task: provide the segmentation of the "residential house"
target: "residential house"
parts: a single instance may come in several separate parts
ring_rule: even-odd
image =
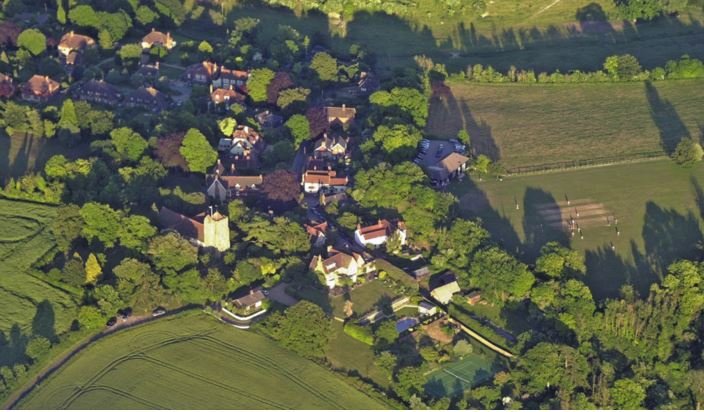
[[[74,96],[78,99],[100,104],[115,106],[121,100],[122,95],[116,87],[102,80],[90,80],[77,87]]]
[[[345,190],[349,181],[348,177],[343,177],[337,176],[337,172],[333,170],[315,170],[306,170],[302,176],[302,185],[306,193],[318,193],[322,191],[329,193],[341,192]]]
[[[125,104],[130,107],[140,107],[148,109],[154,112],[161,112],[169,107],[169,97],[165,94],[155,88],[150,86],[148,87],[141,86],[126,97]]]
[[[97,44],[94,39],[88,36],[74,33],[74,31],[71,31],[63,35],[58,44],[57,48],[61,55],[68,60],[69,56],[72,52],[80,53],[87,48],[93,47]],[[75,56],[72,61],[75,63]]]
[[[433,288],[430,293],[433,298],[442,304],[448,304],[451,300],[453,295],[461,291],[460,287],[455,278],[453,274],[447,273],[442,277],[442,282],[440,286]]]
[[[418,311],[419,315],[424,316],[432,316],[436,314],[438,307],[429,302],[424,300],[425,301],[421,301],[418,305]]]
[[[314,157],[322,159],[329,159],[327,160],[335,159],[346,158],[348,148],[349,138],[344,138],[339,134],[336,133],[330,136],[325,132],[320,138],[315,141],[314,146]]]
[[[233,86],[229,86],[228,88],[214,88],[211,84],[210,91],[210,96],[211,102],[215,104],[215,105],[224,104],[229,107],[230,103],[243,103],[245,100],[245,96],[239,93],[235,90]]]
[[[143,49],[149,49],[153,46],[156,45],[164,47],[169,50],[176,46],[176,42],[168,32],[165,34],[152,28],[152,31],[143,37],[141,44]]]
[[[266,110],[259,113],[255,116],[258,124],[262,127],[271,128],[275,128],[280,127],[283,123],[283,117],[279,115],[275,114],[268,110]]]
[[[188,81],[194,83],[208,84],[217,77],[217,75],[219,68],[218,64],[210,61],[205,61],[188,66],[184,72],[183,77]]]
[[[158,219],[159,223],[163,230],[170,230],[175,231],[199,246],[214,248],[219,251],[224,251],[230,248],[230,235],[228,218],[218,212],[202,213],[193,218],[188,217],[171,210],[163,206],[159,212]]]
[[[160,70],[160,63],[157,61],[151,64],[147,55],[147,59],[141,59],[138,70],[135,72],[141,75],[146,79],[152,82],[159,78]]]
[[[266,299],[266,295],[262,291],[261,289],[251,289],[247,294],[239,298],[233,299],[232,303],[233,303],[236,308],[242,311],[249,313],[262,308],[263,304]]]
[[[461,179],[466,169],[469,158],[456,152],[452,152],[437,163],[426,167],[426,171],[430,177],[431,183],[437,187],[447,186],[452,178],[457,178]]]
[[[368,273],[375,269],[372,262],[367,262],[360,254],[354,253],[350,254],[328,247],[326,258],[321,255],[315,255],[309,266],[311,270],[324,276],[326,285],[331,289],[346,280],[356,283],[358,275]]]
[[[242,70],[229,69],[222,67],[219,72],[217,78],[212,81],[212,85],[217,88],[228,89],[233,88],[240,91],[246,91],[246,85],[250,72]]]
[[[362,227],[359,223],[355,232],[355,242],[361,246],[366,246],[370,245],[375,246],[385,244],[390,236],[397,236],[402,246],[406,244],[406,234],[405,223],[401,221],[392,223],[385,219],[381,219],[374,225]]]
[[[218,144],[218,150],[222,156],[228,159],[239,171],[254,170],[258,170],[259,166],[259,155],[264,151],[265,143],[258,131],[249,126],[239,125],[234,131],[230,138],[221,138]]]
[[[11,76],[0,73],[0,98],[9,98],[13,96],[16,90],[16,87]]]
[[[328,125],[338,124],[343,127],[346,127],[353,123],[356,113],[356,108],[349,108],[344,104],[340,107],[324,107]]]
[[[221,203],[225,203],[237,197],[250,194],[256,192],[263,181],[263,175],[249,176],[236,174],[236,168],[235,163],[231,163],[227,169],[219,158],[218,161],[212,173],[206,177],[207,188],[206,192],[209,197]]]
[[[469,305],[474,305],[478,303],[482,300],[481,293],[480,291],[475,290],[465,295],[466,300]]]
[[[58,93],[61,85],[47,76],[33,75],[23,86],[21,90],[23,100],[26,100],[36,102],[45,102],[47,101]]]
[[[327,239],[326,234],[328,228],[328,224],[325,220],[324,222],[313,225],[304,224],[304,226],[312,242],[314,247],[322,247],[325,243]]]
[[[417,281],[419,281],[428,276],[431,274],[430,270],[428,266],[424,266],[411,272],[411,276]]]

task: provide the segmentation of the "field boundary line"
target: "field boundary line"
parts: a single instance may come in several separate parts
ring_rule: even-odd
[[[513,171],[509,170],[503,175],[508,177],[513,176],[526,176],[548,174],[562,172],[566,171],[581,170],[629,164],[636,164],[669,159],[671,158],[663,153],[657,156],[640,157],[631,159],[617,160],[609,162],[588,164],[559,167],[546,167],[545,169],[526,171]],[[542,167],[539,165],[537,166],[525,166],[525,168]]]

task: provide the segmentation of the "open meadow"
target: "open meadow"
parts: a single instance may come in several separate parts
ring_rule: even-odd
[[[77,297],[70,292],[45,282],[31,268],[34,263],[48,253],[54,246],[54,242],[47,226],[56,213],[55,207],[31,202],[11,200],[0,197],[0,275],[0,332],[13,337],[10,346],[0,346],[3,350],[0,363],[12,362],[15,355],[22,356],[24,351],[21,335],[28,332],[40,332],[46,336],[62,333],[67,330],[75,316],[77,305]]]
[[[467,129],[477,152],[487,154],[510,171],[562,162],[599,159],[610,161],[670,153],[683,137],[699,137],[704,116],[704,80],[684,80],[649,83],[638,82],[562,84],[498,84],[486,85],[463,82],[453,82],[432,100],[427,132],[442,137],[454,137],[461,128]]]
[[[301,358],[264,337],[223,324],[204,314],[191,313],[174,318],[162,320],[117,333],[90,346],[29,395],[18,407],[25,409],[100,409],[108,406],[113,409],[380,409],[387,407],[371,399],[330,372],[312,362]]]
[[[678,258],[696,258],[698,243],[703,241],[702,220],[704,213],[704,165],[698,165],[691,169],[684,169],[668,159],[544,174],[506,177],[503,181],[492,180],[476,183],[468,179],[453,186],[452,190],[459,198],[464,216],[481,218],[493,237],[510,251],[517,253],[527,261],[532,262],[543,244],[553,239],[585,253],[587,268],[586,282],[597,299],[616,296],[622,284],[633,284],[640,293],[647,293],[649,286],[660,278],[668,265]],[[575,236],[571,235],[570,220],[575,219]]]

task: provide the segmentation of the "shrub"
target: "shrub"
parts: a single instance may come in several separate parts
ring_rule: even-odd
[[[374,344],[374,339],[373,335],[371,331],[368,327],[365,327],[352,323],[345,324],[343,329],[346,334],[355,339],[365,344],[370,346]]]

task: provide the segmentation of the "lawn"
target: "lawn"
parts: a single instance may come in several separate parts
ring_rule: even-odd
[[[97,342],[73,359],[26,398],[18,407],[25,409],[101,409],[107,406],[113,409],[378,409],[386,407],[350,386],[329,371],[282,348],[264,337],[220,323],[204,314],[193,313],[180,317],[162,320],[123,331]]]
[[[461,128],[468,130],[473,144],[479,153],[487,154],[510,170],[519,171],[521,167],[546,165],[551,163],[602,158],[630,158],[672,151],[680,139],[687,136],[698,137],[701,132],[699,127],[704,117],[704,94],[694,90],[704,91],[704,80],[684,80],[649,83],[638,82],[528,85],[520,84],[483,85],[464,82],[451,82],[449,94],[432,100],[427,132],[442,137],[454,137]]]
[[[361,315],[365,314],[381,303],[390,304],[394,298],[399,297],[398,294],[381,280],[374,280],[359,286],[351,291],[349,298],[353,304],[353,310],[356,314]],[[344,308],[346,297],[344,295],[331,298],[331,303],[333,307],[333,315],[339,317],[344,317]]]
[[[0,197],[0,283],[0,333],[8,334],[13,327],[19,327],[19,331],[27,333],[29,329],[46,328],[42,331],[59,334],[66,331],[75,317],[77,298],[67,291],[49,284],[41,279],[42,274],[36,273],[32,267],[34,263],[48,253],[54,246],[54,241],[46,225],[55,217],[56,207],[31,202],[11,200]]]
[[[56,139],[50,139],[20,134],[9,137],[5,134],[4,130],[0,129],[0,184],[5,185],[9,177],[18,177],[30,172],[37,172],[43,170],[44,165],[49,158],[56,154],[62,154],[71,159],[87,155],[89,151],[88,143],[82,144],[71,148],[67,148]]]
[[[332,334],[325,352],[328,361],[336,368],[356,371],[361,375],[372,380],[377,384],[383,387],[388,387],[390,383],[388,377],[385,372],[374,364],[375,356],[373,348],[355,339],[344,333],[342,322],[334,321],[332,324]]]
[[[691,169],[683,169],[667,159],[627,164],[538,175],[506,177],[502,182],[494,180],[474,184],[470,179],[454,185],[452,190],[460,199],[460,206],[465,217],[480,217],[495,239],[512,253],[516,253],[528,262],[533,261],[542,245],[550,240],[559,241],[585,253],[587,272],[585,279],[596,299],[615,296],[622,284],[632,284],[642,293],[647,293],[650,284],[659,279],[668,265],[678,258],[695,258],[697,254],[697,243],[703,240],[702,229],[702,216],[704,212],[704,165],[700,164]],[[571,215],[581,225],[583,240],[577,232],[572,238],[569,230],[560,227],[560,214],[546,214],[546,210],[556,210],[561,207],[563,223]]]

